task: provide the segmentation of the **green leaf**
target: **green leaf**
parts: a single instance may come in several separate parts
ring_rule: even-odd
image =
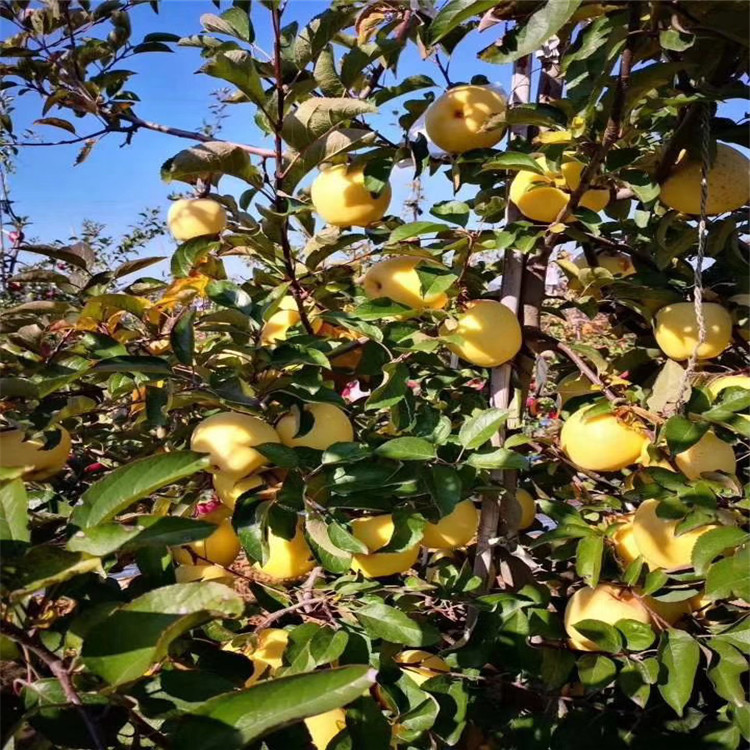
[[[101,568],[101,563],[98,557],[91,557],[82,553],[71,553],[60,548],[45,545],[31,548],[19,562],[17,571],[14,571],[11,588],[12,592],[10,597],[11,601],[16,601],[30,594],[78,576]]]
[[[743,704],[747,696],[741,680],[741,675],[748,671],[749,667],[746,659],[734,646],[714,639],[708,644],[720,657],[719,663],[708,670],[708,675],[718,695],[733,704],[739,706]]]
[[[117,609],[95,624],[85,635],[81,655],[84,663],[89,670],[112,685],[119,685],[139,678],[154,664],[166,657],[171,643],[184,632],[216,617],[237,618],[245,608],[242,598],[226,585],[205,581],[163,587],[148,592]]]
[[[362,100],[340,97],[313,97],[302,102],[296,110],[285,117],[283,122],[282,135],[284,141],[296,150],[300,151],[310,146],[319,138],[333,130],[338,124],[359,116],[377,112],[377,108],[372,104]]]
[[[250,316],[254,308],[250,295],[239,286],[233,282],[226,280],[213,280],[208,285],[206,289],[206,294],[212,301],[221,306],[237,310],[245,315]]]
[[[209,181],[217,176],[226,175],[232,176],[258,186],[262,180],[259,170],[251,163],[249,153],[238,145],[219,141],[209,141],[196,146],[182,150],[163,164],[161,168],[161,179],[168,183],[177,180],[192,184],[199,180]]]
[[[644,708],[650,696],[651,690],[651,684],[644,668],[641,662],[633,661],[628,661],[620,671],[617,677],[617,684],[624,694],[640,707]]]
[[[83,529],[89,528],[112,519],[136,501],[148,496],[161,488],[179,481],[207,468],[210,464],[209,456],[189,451],[177,451],[143,458],[117,468],[88,488],[81,498],[82,504],[75,508],[71,518],[72,522]]]
[[[602,655],[592,654],[588,654],[579,658],[578,663],[578,670],[581,683],[590,690],[599,690],[607,686],[615,679],[617,671],[615,663],[609,658]]]
[[[0,542],[30,542],[30,535],[28,509],[28,500],[24,483],[19,478],[0,487]]]
[[[645,579],[642,591],[644,595],[648,595],[657,591],[663,587],[668,580],[667,574],[661,569],[658,568],[649,572]]]
[[[625,636],[627,648],[632,651],[642,651],[647,649],[651,646],[655,639],[655,635],[652,628],[649,624],[630,619],[618,620],[616,624],[617,629]]]
[[[497,156],[494,156],[483,164],[481,171],[513,170],[516,171],[530,171],[543,176],[544,171],[534,158],[525,153],[508,151]]]
[[[305,530],[310,539],[314,542],[316,546],[332,557],[337,559],[333,561],[336,568],[340,567],[344,570],[348,570],[351,562],[351,551],[348,551],[334,542],[329,531],[329,527],[322,515],[309,509],[306,514]],[[337,564],[340,559],[341,565]],[[344,568],[344,562],[347,564]]]
[[[213,252],[219,249],[221,243],[211,234],[210,236],[199,236],[182,243],[177,249],[171,259],[171,273],[176,278],[187,278],[190,274],[197,262]]]
[[[504,469],[509,469],[522,470],[528,467],[528,462],[525,457],[511,450],[504,448],[499,448],[495,450],[487,453],[473,453],[468,457],[467,462],[469,465],[479,469],[493,469],[497,470]]]
[[[169,546],[180,546],[208,537],[217,529],[214,524],[177,516],[144,515],[139,517],[134,525],[112,524],[104,524],[76,532],[68,542],[67,549],[72,552],[83,552],[100,557],[104,557],[124,548],[128,550],[146,546],[162,547]]]
[[[254,448],[267,458],[271,463],[281,468],[288,469],[292,469],[299,466],[299,460],[297,454],[294,449],[284,445],[276,443],[265,443]]]
[[[394,460],[413,461],[425,461],[435,458],[436,454],[435,446],[431,443],[424,439],[415,437],[403,437],[390,440],[382,444],[375,449],[375,453],[380,456]]]
[[[697,443],[709,429],[708,423],[699,423],[693,422],[679,415],[676,415],[668,419],[664,427],[664,434],[670,450],[674,454],[678,454],[686,450]]]
[[[270,732],[307,717],[324,713],[354,701],[375,682],[376,672],[366,666],[354,665],[263,681],[248,688],[211,699],[192,714],[185,717],[174,731],[172,747],[176,750],[241,750]]]
[[[212,59],[201,68],[201,72],[226,81],[234,85],[252,101],[257,104],[263,104],[266,98],[262,82],[253,59],[249,53],[243,50],[230,50],[225,52],[216,54]]]
[[[599,650],[611,653],[619,653],[622,649],[623,645],[622,638],[615,627],[605,622],[593,619],[583,619],[571,627],[582,635],[593,642]]]
[[[116,356],[114,357],[109,357],[98,362],[92,369],[94,372],[105,373],[132,373],[137,372],[158,375],[168,376],[172,374],[171,366],[162,358],[150,356]]]
[[[666,29],[659,32],[659,43],[662,48],[674,51],[681,52],[691,47],[695,41],[695,36],[691,34],[681,32],[675,29]]]
[[[580,540],[577,547],[576,562],[576,571],[586,582],[591,588],[595,587],[598,583],[601,570],[604,545],[604,537],[600,534],[586,536]]]
[[[459,442],[465,448],[471,450],[481,447],[494,436],[505,423],[508,415],[506,410],[494,408],[490,408],[467,418],[459,432]]]
[[[734,596],[750,603],[750,545],[746,545],[738,551],[731,557],[722,559],[710,566],[706,578],[706,593],[713,600],[728,599]]]
[[[47,117],[36,120],[33,124],[36,125],[47,125],[62,129],[74,135],[77,133],[75,127],[70,121],[55,117]]]
[[[192,366],[194,361],[195,339],[195,323],[196,311],[192,309],[184,311],[170,331],[170,342],[172,350],[175,356],[180,363],[186,366]]]
[[[427,234],[433,234],[453,230],[450,226],[443,223],[424,221],[418,221],[407,223],[395,228],[390,234],[388,240],[388,244],[400,242]]]
[[[410,509],[398,509],[393,512],[394,532],[386,545],[378,550],[378,553],[399,553],[412,548],[421,541],[426,521],[422,515]]]
[[[458,279],[458,276],[447,269],[443,267],[430,264],[420,263],[415,268],[420,284],[421,292],[423,297],[439,294],[446,291],[453,286]]]
[[[748,533],[735,526],[724,526],[719,528],[712,529],[706,532],[699,537],[692,551],[692,563],[697,575],[705,575],[709,565],[715,558],[721,555],[727,550],[732,549],[748,541],[749,537]]]
[[[333,464],[343,462],[352,462],[366,458],[371,455],[369,448],[361,443],[351,442],[340,442],[329,446],[323,453],[321,460],[322,465]]]
[[[469,220],[471,210],[468,204],[462,201],[454,200],[446,200],[434,204],[430,210],[430,213],[440,219],[458,224],[464,228]]]
[[[204,29],[214,32],[231,36],[245,42],[252,43],[254,40],[254,33],[248,12],[239,7],[232,7],[219,16],[212,14],[203,14],[200,18],[200,22]]]
[[[365,403],[365,410],[375,410],[389,408],[402,401],[408,391],[409,369],[402,363],[392,363],[383,366],[384,381],[372,391]]]
[[[499,64],[507,64],[536,51],[551,37],[557,33],[569,20],[581,3],[581,0],[549,0],[525,22],[519,23],[513,31],[504,35],[499,42],[481,53],[481,58],[488,62]]]
[[[431,21],[426,38],[427,46],[433,46],[466,20],[483,13],[498,5],[497,1],[487,0],[450,0]]]
[[[658,688],[663,698],[678,715],[682,716],[684,708],[690,698],[693,688],[696,674],[700,659],[700,649],[698,644],[690,635],[683,631],[671,629],[662,633],[658,656],[661,667],[658,683]]]
[[[408,306],[396,302],[384,297],[368,301],[360,305],[353,311],[355,315],[363,320],[381,320],[386,317],[398,317],[411,310]]]
[[[355,611],[355,615],[369,636],[373,638],[379,638],[389,642],[414,647],[428,646],[438,642],[440,638],[439,630],[430,622],[420,623],[410,618],[407,614],[400,610],[384,604],[374,603],[365,606]]]
[[[419,475],[421,481],[425,486],[440,514],[441,518],[450,514],[461,500],[462,494],[462,487],[461,476],[457,470],[452,467],[443,465],[435,465],[421,468]]]

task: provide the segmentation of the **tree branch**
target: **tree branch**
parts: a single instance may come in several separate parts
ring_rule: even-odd
[[[3,620],[0,624],[0,633],[15,642],[23,646],[29,651],[37,656],[48,668],[55,678],[59,681],[66,699],[76,708],[88,731],[97,750],[105,750],[105,745],[98,728],[90,715],[73,685],[71,676],[60,659],[45,647],[37,642],[18,627]]]
[[[274,179],[275,209],[280,216],[280,230],[282,251],[287,277],[290,283],[290,291],[296,303],[302,325],[309,334],[315,333],[304,306],[305,291],[296,276],[295,261],[288,234],[289,230],[289,220],[286,214],[286,200],[283,194],[284,175],[282,130],[285,110],[285,94],[282,70],[281,51],[281,12],[277,4],[273,4],[271,9],[274,38],[274,72],[277,96],[277,118],[274,124],[274,138],[275,148],[273,154],[276,164]]]

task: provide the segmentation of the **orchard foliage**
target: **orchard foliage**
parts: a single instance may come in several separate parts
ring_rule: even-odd
[[[386,748],[735,748],[750,739],[747,490],[750,391],[747,376],[747,215],[742,209],[709,211],[703,301],[722,305],[733,328],[710,360],[671,360],[658,346],[672,305],[694,301],[697,218],[661,203],[660,188],[679,160],[715,159],[717,141],[747,147],[747,123],[728,119],[720,103],[746,95],[747,3],[450,0],[446,3],[337,0],[305,25],[286,22],[284,2],[239,0],[195,19],[195,34],[182,39],[167,31],[133,39],[130,17],[159,11],[159,3],[138,0],[2,1],[3,151],[6,162],[39,132],[79,145],[78,164],[106,137],[136,146],[142,129],[174,136],[175,154],[160,167],[165,182],[224,206],[227,229],[176,243],[167,281],[147,275],[156,258],[141,257],[101,269],[87,244],[34,244],[17,237],[13,303],[1,312],[3,423],[27,434],[23,456],[1,443],[3,747],[11,748],[301,748],[375,750]],[[450,155],[430,147],[418,124],[430,103],[454,85],[489,82],[451,80],[445,63],[480,33],[483,63],[520,66],[543,49],[539,99],[488,116],[483,132],[509,132],[493,146]],[[131,58],[177,50],[231,92],[228,99],[265,134],[261,143],[232,143],[143,119]],[[410,222],[393,203],[381,221],[355,228],[323,222],[309,195],[320,166],[350,161],[369,200],[381,200],[393,175],[407,173],[422,185]],[[521,268],[520,351],[509,368],[491,371],[465,360],[470,301],[493,298],[512,263]],[[412,258],[408,304],[364,290],[361,278],[377,261]],[[219,411],[255,416],[268,428],[217,437],[214,451],[192,435],[200,421]],[[495,557],[489,576],[476,561],[476,545],[435,552],[420,541],[469,538],[477,518],[468,501],[483,509],[478,545]],[[33,132],[14,132],[12,101],[22,96],[40,100]],[[398,59],[408,50],[439,61],[440,76],[410,75]],[[73,439],[69,461],[53,477],[41,468],[67,434]],[[543,223],[520,213],[541,194],[562,203]],[[249,260],[248,278],[228,278],[223,260],[232,255]],[[598,333],[582,341],[571,335],[570,321],[589,318]],[[568,280],[550,293],[544,274],[556,264]],[[460,190],[454,200],[429,201],[438,183]],[[509,373],[513,400],[499,408],[498,383]],[[254,29],[272,28],[273,48],[263,52]],[[243,552],[228,565],[225,553],[236,532]],[[257,478],[231,473],[244,455]],[[566,436],[561,445],[562,419],[583,407]],[[600,608],[581,604],[601,581]],[[495,505],[501,508],[500,528],[486,528]],[[511,335],[503,322],[485,343]],[[518,209],[506,197],[520,178]],[[635,450],[620,461],[624,432]]]

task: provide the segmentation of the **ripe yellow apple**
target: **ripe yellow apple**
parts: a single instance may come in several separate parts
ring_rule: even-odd
[[[618,558],[625,566],[629,565],[640,556],[640,552],[636,543],[633,525],[634,513],[629,513],[616,516],[611,519],[611,523],[616,524],[620,524],[613,533],[610,538],[614,546],[615,552]]]
[[[716,399],[721,392],[726,389],[732,387],[738,387],[750,389],[750,375],[727,375],[711,380],[708,384],[707,388],[712,397]]]
[[[224,508],[220,508],[200,517],[202,521],[216,524],[217,528],[210,536],[190,544],[185,547],[178,547],[173,549],[173,556],[175,561],[183,565],[203,565],[207,562],[226,567],[233,563],[241,549],[241,543],[233,528],[229,512]]]
[[[58,425],[60,436],[56,445],[47,451],[44,447],[44,440],[25,440],[25,433],[21,430],[13,429],[0,432],[0,467],[6,468],[25,467],[23,477],[28,480],[41,481],[49,478],[58,473],[65,465],[71,450],[72,443],[70,433],[64,428]]]
[[[420,686],[429,679],[450,671],[448,664],[440,657],[423,650],[415,649],[408,649],[399,653],[394,657],[394,661],[402,666],[412,680]]]
[[[236,577],[225,568],[219,565],[209,564],[178,564],[175,570],[175,579],[177,583],[186,583],[198,581],[213,581],[231,585]]]
[[[476,534],[479,520],[479,513],[472,500],[466,500],[457,504],[452,512],[435,523],[427,523],[424,529],[422,541],[423,546],[435,549],[451,550],[463,547],[469,544]]]
[[[174,202],[168,212],[167,222],[170,232],[177,241],[184,242],[199,236],[220,234],[226,227],[227,217],[224,207],[219,203],[210,199],[182,199]]]
[[[717,144],[716,158],[708,173],[707,215],[717,215],[740,208],[750,200],[750,182],[747,177],[750,170],[750,160],[741,152],[725,144]],[[683,152],[671,174],[661,186],[660,201],[670,208],[686,214],[700,215],[701,180],[701,161],[687,159],[687,154]]]
[[[518,530],[524,530],[528,528],[533,524],[536,514],[536,507],[534,498],[528,491],[522,488],[517,488],[515,495],[515,499],[521,508],[521,518],[518,526]]]
[[[289,635],[286,630],[275,628],[267,628],[257,632],[257,644],[254,649],[247,654],[254,666],[253,675],[245,682],[246,686],[250,686],[263,677],[272,675],[283,666],[283,655],[288,644]]]
[[[325,750],[333,738],[346,727],[346,712],[341,708],[337,708],[324,713],[304,719],[304,722],[311,737],[314,747],[318,750]]]
[[[411,256],[395,256],[374,264],[363,277],[362,286],[368,298],[373,299],[386,297],[395,302],[406,305],[416,310],[429,309],[442,309],[448,304],[448,297],[444,292],[432,293],[425,296],[422,292],[421,283],[416,267],[421,263],[432,264],[428,259]]]
[[[646,606],[663,620],[670,625],[674,625],[694,611],[694,597],[678,601],[663,601],[649,596],[644,597]]]
[[[543,156],[538,156],[536,161],[545,173],[539,174],[529,171],[518,171],[511,184],[510,198],[524,216],[534,221],[548,224],[554,222],[559,214],[568,204],[570,195],[580,184],[580,178],[585,165],[570,157],[564,157],[560,172],[554,172]],[[586,191],[581,198],[578,205],[598,213],[609,203],[609,190],[592,188]],[[576,221],[572,215],[565,220],[569,222]]]
[[[522,331],[516,315],[507,307],[497,300],[479,300],[468,304],[467,309],[459,315],[455,326],[445,323],[441,326],[440,333],[444,336],[458,336],[461,340],[457,343],[448,342],[447,346],[455,354],[474,365],[482,367],[496,367],[511,360],[520,350],[522,343]]]
[[[290,294],[280,300],[278,307],[268,318],[263,325],[260,337],[261,345],[266,346],[287,340],[289,329],[299,325],[301,318],[296,300]],[[323,321],[308,311],[309,321],[314,332],[317,333],[323,325]]]
[[[419,552],[419,544],[401,552],[393,553],[377,553],[377,550],[387,545],[391,538],[394,531],[394,525],[390,513],[352,520],[352,534],[366,545],[371,554],[354,555],[352,560],[351,569],[356,572],[360,570],[366,578],[374,578],[388,576],[404,572],[413,566],[417,559]]]
[[[335,405],[324,403],[311,403],[305,405],[304,409],[312,417],[313,423],[311,428],[302,435],[297,436],[300,428],[300,414],[298,409],[294,409],[280,419],[276,425],[276,430],[283,444],[290,447],[305,447],[324,450],[336,442],[351,442],[354,438],[353,428],[346,413]]]
[[[733,447],[715,435],[712,431],[708,431],[696,443],[686,450],[675,455],[675,463],[682,473],[690,479],[699,479],[703,473],[721,471],[733,475],[736,471],[736,460]]]
[[[212,475],[213,485],[217,495],[223,504],[230,509],[234,509],[237,501],[243,494],[259,487],[263,485],[263,480],[256,475],[251,475],[237,481],[230,475],[226,475],[222,472],[218,472]]]
[[[205,419],[197,425],[192,435],[191,450],[209,454],[213,467],[213,471],[221,471],[229,478],[233,478],[238,481],[268,463],[268,459],[253,447],[266,443],[279,443],[280,439],[274,428],[256,417],[236,412],[221,412]]]
[[[715,525],[707,525],[676,535],[676,529],[680,520],[661,519],[656,512],[659,504],[658,500],[650,499],[641,504],[634,514],[633,525],[635,542],[641,555],[651,569],[662,568],[668,571],[690,566],[692,552],[696,542],[701,535],[716,527]]]
[[[633,591],[603,583],[594,588],[586,587],[575,592],[568,602],[564,616],[564,623],[571,647],[581,651],[598,651],[595,643],[574,629],[575,624],[588,619],[597,620],[614,626],[619,620],[630,619],[649,625],[651,619],[648,611]]]
[[[588,378],[581,374],[577,373],[571,373],[561,379],[557,387],[557,392],[561,401],[561,406],[564,406],[566,402],[573,398],[590,395],[601,392],[602,388],[591,382]],[[618,376],[612,376],[609,381],[614,385],[628,385],[628,381]]]
[[[385,214],[391,201],[391,189],[389,185],[377,196],[368,191],[364,183],[364,168],[360,166],[349,167],[345,164],[339,164],[323,169],[311,185],[311,198],[315,211],[329,224],[342,227],[355,226],[363,227],[380,220]]]
[[[602,414],[586,419],[586,413],[590,407],[584,407],[573,414],[565,421],[560,436],[560,446],[573,464],[582,469],[593,471],[618,471],[636,462],[649,442],[648,437],[643,429],[620,420],[612,413]]]
[[[274,534],[269,528],[268,539],[269,557],[263,566],[256,563],[255,567],[265,574],[274,579],[281,581],[289,579],[297,579],[309,573],[315,566],[314,558],[304,536],[302,523],[300,522],[294,537],[290,541]]]
[[[668,305],[658,310],[654,322],[654,332],[657,343],[663,352],[673,360],[686,360],[690,358],[698,342],[699,331],[693,302],[683,302]],[[718,303],[703,303],[702,308],[706,334],[704,343],[698,348],[698,358],[702,360],[716,358],[730,345],[732,333],[732,319],[730,313]]]
[[[501,140],[505,132],[505,125],[485,132],[483,128],[490,118],[505,113],[507,105],[506,98],[499,92],[488,86],[466,85],[450,89],[430,105],[425,114],[425,125],[428,137],[437,146],[447,152],[459,154],[474,149],[492,147]]]

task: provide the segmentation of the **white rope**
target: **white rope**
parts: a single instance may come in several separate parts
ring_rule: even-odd
[[[689,392],[690,382],[698,361],[698,353],[706,338],[706,331],[703,313],[703,291],[702,274],[707,234],[707,221],[708,177],[710,169],[710,152],[711,148],[710,129],[710,112],[708,103],[701,107],[700,127],[701,133],[701,154],[700,213],[698,227],[698,244],[696,261],[694,269],[694,309],[698,330],[698,339],[686,366],[680,393],[680,397],[676,406],[676,410],[680,409],[684,403]]]

